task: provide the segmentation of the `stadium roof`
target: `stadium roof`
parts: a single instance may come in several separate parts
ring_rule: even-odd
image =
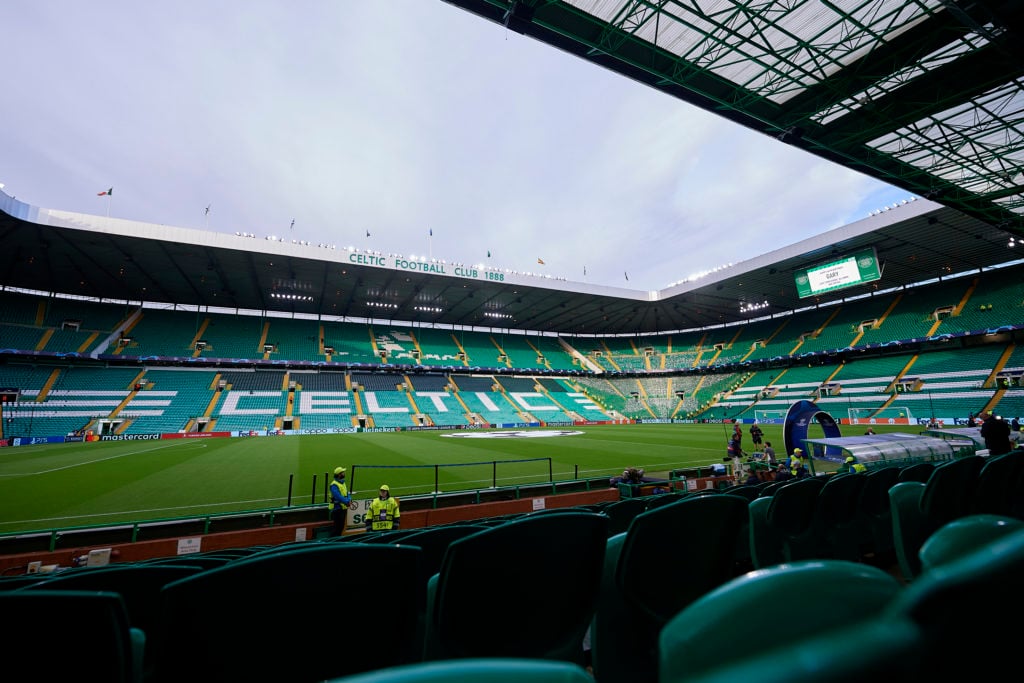
[[[32,207],[0,192],[0,269],[3,286],[120,301],[160,302],[202,307],[281,312],[337,318],[390,320],[424,326],[434,324],[586,335],[635,334],[682,330],[731,323],[940,277],[984,269],[1020,256],[1007,247],[1007,233],[977,219],[926,200],[910,201],[797,244],[761,254],[697,279],[655,293],[555,279],[551,277],[449,263],[414,261],[392,255],[181,228]],[[883,276],[877,281],[808,298],[799,298],[795,282],[796,271],[858,253],[867,248],[875,248]]]
[[[758,131],[1020,235],[1024,232],[1024,3],[1002,0],[784,0],[765,2],[669,0],[445,0],[467,10]]]
[[[460,264],[415,262],[396,255],[345,251],[247,236],[204,232],[32,207],[0,193],[3,285],[110,299],[405,322],[597,335],[663,332],[725,324],[1007,262],[1019,256],[1007,249],[1008,237],[1024,238],[1024,10],[1021,3],[984,0],[968,3],[951,0],[777,1],[764,3],[597,0],[445,0],[481,16],[761,132],[924,197],[794,245],[764,253],[764,245],[737,245],[736,265],[653,293]],[[802,300],[796,292],[795,271],[874,247],[884,272],[877,282]]]

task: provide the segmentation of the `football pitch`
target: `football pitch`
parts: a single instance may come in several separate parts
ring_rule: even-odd
[[[387,483],[398,497],[434,492],[449,492],[500,487],[616,475],[629,466],[643,467],[650,474],[723,462],[729,426],[718,424],[641,424],[505,430],[412,431],[408,432],[82,443],[11,448],[0,451],[0,534],[102,524],[118,524],[323,503],[327,476],[337,465],[348,467],[349,485],[355,498],[372,498],[380,484]],[[765,438],[782,454],[782,425],[764,425]],[[754,450],[744,426],[744,450]]]

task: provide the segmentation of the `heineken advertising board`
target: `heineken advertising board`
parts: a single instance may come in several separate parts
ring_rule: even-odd
[[[880,280],[881,273],[875,249],[872,247],[830,262],[795,271],[795,283],[799,297],[802,298]]]

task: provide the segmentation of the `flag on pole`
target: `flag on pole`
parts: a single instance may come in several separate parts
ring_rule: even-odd
[[[583,275],[586,276],[587,274],[587,270],[585,264],[583,267]]]
[[[295,220],[293,219],[292,218],[290,226],[290,230],[294,228],[294,226]]]
[[[370,231],[368,230],[366,230],[366,237],[370,237],[371,235]]]
[[[107,190],[97,193],[97,196],[111,196],[113,192],[113,191],[112,187]]]
[[[628,272],[624,272],[625,278],[628,282],[629,279]]]
[[[541,265],[545,265],[545,261],[543,259],[539,258],[537,259],[537,263]]]
[[[429,230],[429,236],[433,237],[432,236],[433,234],[432,229],[431,227]]]
[[[491,251],[489,250],[487,250],[487,258],[491,258]]]
[[[204,210],[204,215],[208,215],[210,211],[211,205],[208,205]]]

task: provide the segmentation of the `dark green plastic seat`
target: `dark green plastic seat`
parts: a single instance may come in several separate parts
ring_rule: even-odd
[[[934,567],[911,582],[887,611],[886,616],[895,619],[910,619],[919,625],[924,635],[925,650],[920,659],[922,670],[917,680],[957,680],[990,681],[1016,679],[1010,659],[1020,645],[1020,631],[1014,618],[1024,609],[1024,594],[1019,589],[1020,578],[1024,573],[1024,530],[1017,530],[981,547],[954,561]]]
[[[782,545],[778,553],[772,553],[776,557],[781,556],[782,561],[828,557],[821,548],[823,542],[814,525],[814,513],[820,493],[825,484],[824,479],[815,477],[796,480],[785,486],[781,487],[772,495],[766,513],[766,525],[773,530],[773,539]],[[759,539],[759,544],[767,543],[766,539]]]
[[[422,590],[419,548],[379,544],[311,543],[308,547],[238,559],[229,564],[168,584],[162,590],[161,630],[157,655],[157,681],[211,680],[222,681],[314,681],[419,661],[420,643],[416,641],[417,612]],[[339,651],[349,633],[357,645]],[[369,622],[379,616],[382,623],[380,632]],[[336,624],[338,613],[347,620]]]
[[[1024,449],[1018,449],[1002,455],[989,457],[980,471],[972,499],[971,511],[975,513],[985,513],[997,515],[1012,515],[1015,501],[1022,492],[1016,487],[1024,471]]]
[[[869,471],[863,475],[865,479],[856,506],[856,515],[854,523],[859,541],[861,558],[875,563],[884,564],[889,563],[893,550],[893,538],[891,508],[888,490],[898,482],[900,468],[895,465]]]
[[[4,622],[4,634],[0,641],[0,656],[6,664],[8,680],[63,680],[75,678],[113,683],[137,683],[143,680],[145,633],[130,626],[128,614],[121,596],[113,592],[68,590],[15,590],[0,593],[0,609]],[[15,667],[23,673],[13,673]]]
[[[863,683],[870,680],[887,681],[917,681],[918,660],[923,649],[923,639],[920,628],[911,621],[876,618],[821,635],[811,634],[805,637],[781,637],[774,648],[746,657],[742,652],[723,658],[721,664],[702,674],[662,679],[663,683],[738,683],[748,681],[760,683]]]
[[[899,482],[927,482],[935,468],[935,464],[930,462],[921,462],[905,466],[900,469],[899,478]]]
[[[745,574],[708,593],[685,608],[666,624],[659,636],[659,682],[682,681],[711,672],[731,657],[749,657],[772,652],[795,637],[802,640],[822,635],[876,618],[902,590],[902,584],[887,572],[869,565],[838,560],[811,560],[782,564]]]
[[[634,518],[646,510],[647,501],[641,498],[626,498],[615,502],[605,508],[604,513],[609,519],[608,531],[609,537],[626,531]]]
[[[892,516],[894,545],[901,572],[906,580],[912,580],[920,571],[921,567],[918,553],[925,540],[943,525],[970,513],[974,491],[979,472],[984,464],[984,457],[972,455],[946,462],[936,467],[926,484],[918,482],[901,482],[892,487],[889,492]]]
[[[563,660],[583,664],[583,640],[596,606],[607,539],[608,517],[601,513],[569,511],[561,513],[522,517],[449,543],[439,572],[431,578],[428,587],[424,660],[494,657],[516,657]]]
[[[931,534],[919,551],[922,573],[965,557],[978,549],[1007,535],[1024,528],[1024,521],[1012,517],[987,514],[974,514],[950,522]]]
[[[608,542],[600,596],[591,631],[594,676],[605,683],[655,681],[657,676],[657,641],[660,630],[677,612],[704,594],[734,577],[736,542],[744,537],[748,502],[740,496],[723,495],[688,498],[645,512],[635,518],[628,532],[614,536]]]
[[[861,491],[867,481],[867,475],[858,473],[836,475],[828,479],[820,491],[813,515],[812,527],[816,536],[816,545],[827,557],[852,561],[860,561],[861,557],[859,531],[856,522]]]
[[[169,583],[205,571],[198,565],[142,563],[127,563],[88,569],[84,571],[70,571],[55,575],[45,583],[38,583],[23,589],[27,591],[52,590],[104,591],[117,593],[123,600],[131,627],[139,629],[146,634],[145,657],[147,676],[155,665],[155,653],[158,647],[161,595],[162,588]]]
[[[529,659],[501,659],[480,658],[421,663],[382,669],[367,673],[333,679],[324,683],[593,683],[593,677],[579,665],[565,662]]]

